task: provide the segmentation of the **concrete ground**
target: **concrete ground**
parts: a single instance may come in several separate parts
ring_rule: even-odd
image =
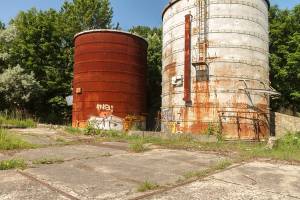
[[[80,141],[88,138],[66,135],[61,132],[49,129],[30,129],[26,130],[12,130],[20,136],[37,144],[46,145],[36,149],[11,152],[1,152],[0,160],[16,158],[24,159],[30,164],[26,170],[16,170],[0,171],[0,200],[50,199],[57,200],[64,199],[79,200],[89,200],[98,199],[103,200],[159,199],[164,200],[183,199],[248,199],[300,199],[300,166],[295,166],[284,164],[275,164],[258,161],[235,166],[206,178],[186,184],[178,184],[178,180],[183,179],[186,173],[206,169],[224,159],[229,159],[216,154],[178,150],[156,149],[142,153],[133,153],[128,151],[128,145],[124,143],[102,143],[93,145],[82,142],[75,143],[71,145],[64,145],[61,141]],[[146,181],[152,182],[164,187],[160,190],[141,193],[136,190]],[[47,164],[39,164],[35,162],[43,159],[64,161],[59,163]]]

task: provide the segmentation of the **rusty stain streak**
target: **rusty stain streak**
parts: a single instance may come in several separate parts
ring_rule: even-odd
[[[187,105],[191,104],[191,20],[192,16],[190,14],[185,16],[185,51],[184,70],[184,99],[183,99],[186,103]]]

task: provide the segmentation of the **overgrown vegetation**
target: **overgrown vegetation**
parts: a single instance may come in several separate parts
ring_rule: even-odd
[[[70,126],[68,126],[64,128],[64,132],[65,130],[66,132],[74,135],[83,134],[85,130],[78,128],[74,128]]]
[[[209,142],[203,142],[199,140],[191,135],[187,134],[179,134],[171,135],[167,137],[151,136],[133,135],[129,135],[126,133],[118,131],[111,131],[97,130],[91,127],[89,127],[85,132],[85,134],[91,135],[95,136],[97,142],[101,142],[106,141],[129,142],[129,149],[134,152],[141,152],[146,151],[145,144],[151,144],[160,146],[164,148],[177,149],[191,150],[206,151],[212,151],[224,154],[231,154],[233,153],[241,159],[245,160],[253,158],[271,158],[275,159],[300,162],[300,144],[299,140],[300,136],[299,133],[289,133],[284,137],[277,141],[276,146],[272,149],[268,149],[266,142],[258,142],[236,141],[225,141],[222,135],[217,143]]]
[[[0,127],[6,127],[23,128],[33,128],[37,126],[37,124],[33,119],[29,118],[23,118],[19,116],[14,116],[3,113],[0,113]]]
[[[73,38],[75,34],[84,30],[110,28],[114,28],[112,22],[113,12],[109,0],[72,0],[70,1],[65,1],[59,11],[52,9],[44,10],[40,10],[33,8],[27,11],[22,11],[5,27],[0,21],[0,78],[3,71],[6,77],[14,72],[17,76],[10,78],[0,79],[0,111],[7,108],[14,109],[20,107],[40,119],[41,122],[64,124],[70,120],[71,110],[66,104],[65,97],[71,94],[71,83],[73,76]],[[12,84],[15,78],[16,84]]]
[[[0,170],[18,169],[25,169],[27,166],[26,162],[24,160],[20,159],[11,159],[13,160],[8,160],[0,161]]]
[[[35,148],[35,145],[33,145],[29,143],[24,141],[18,137],[10,134],[6,131],[8,130],[0,129],[0,150],[9,150],[20,149],[24,149]]]
[[[279,99],[273,99],[271,104],[274,110],[280,111],[286,113],[286,114],[299,115],[300,109],[300,46],[300,4],[289,10],[286,9],[282,10],[276,6],[272,6],[269,13],[270,23],[270,56],[271,78],[272,86],[282,94]]]
[[[160,186],[158,184],[150,182],[151,181],[146,181],[144,182],[138,186],[138,187],[137,191],[140,192],[145,192],[151,190],[155,190],[159,188]]]
[[[135,141],[129,145],[129,150],[133,152],[138,153],[144,152],[148,149],[144,146],[144,141],[142,140],[137,140]]]
[[[264,157],[283,160],[292,161],[296,161],[300,162],[300,132],[296,133],[289,133],[285,136],[277,141],[273,149],[268,149],[264,147],[257,147],[252,149],[251,151],[247,152],[247,154],[253,157]]]

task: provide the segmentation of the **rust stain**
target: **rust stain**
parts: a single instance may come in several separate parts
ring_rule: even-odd
[[[185,49],[184,68],[184,96],[183,100],[187,103],[185,104],[190,104],[191,102],[191,18],[192,16],[190,14],[185,16]]]

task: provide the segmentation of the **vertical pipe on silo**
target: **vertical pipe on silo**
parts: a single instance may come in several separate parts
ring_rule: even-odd
[[[184,69],[184,99],[183,99],[186,103],[186,105],[190,105],[191,101],[191,20],[192,16],[189,14],[185,16],[185,50]]]

